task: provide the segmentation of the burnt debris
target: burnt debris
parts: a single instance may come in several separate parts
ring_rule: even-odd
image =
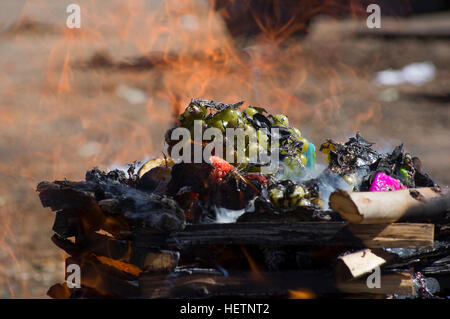
[[[178,119],[177,127],[191,128],[194,118],[204,122],[205,127],[228,128],[245,128],[268,148],[272,146],[281,157],[276,172],[264,173],[259,164],[228,162],[213,153],[208,161],[198,163],[176,162],[168,156],[145,163],[137,170],[138,162],[131,164],[127,172],[116,170],[105,172],[95,168],[87,172],[84,181],[46,181],[38,184],[37,189],[42,204],[56,212],[52,241],[71,256],[65,262],[81,265],[81,288],[70,288],[65,284],[55,284],[47,293],[54,298],[142,297],[146,298],[238,296],[292,297],[298,287],[306,287],[313,292],[311,296],[371,295],[375,293],[362,284],[375,266],[381,266],[384,285],[377,295],[417,298],[444,297],[450,295],[448,283],[450,276],[448,250],[450,243],[448,199],[425,171],[420,160],[404,151],[402,144],[386,155],[373,149],[374,144],[364,139],[359,132],[344,143],[326,140],[319,149],[328,155],[328,167],[321,173],[314,172],[315,148],[282,114],[271,115],[264,108],[250,107],[241,112],[242,102],[228,104],[194,98]],[[378,191],[402,189],[411,204],[421,204],[417,221],[404,218],[401,222],[370,224],[349,223],[339,210],[328,209],[328,197],[337,190],[345,200],[353,194],[367,195],[375,183]],[[427,187],[426,191],[434,196],[422,199],[417,187]],[[431,218],[427,210],[439,211],[430,224]],[[166,140],[170,146],[170,134],[166,134]],[[271,145],[272,140],[278,140],[278,146]],[[337,201],[337,207],[342,207],[344,201]],[[247,142],[246,148],[255,147]]]
[[[328,169],[342,177],[358,191],[368,191],[377,173],[383,173],[400,181],[407,187],[432,187],[436,185],[427,173],[424,172],[420,159],[412,156],[403,150],[403,144],[398,146],[389,154],[382,154],[372,149],[373,143],[367,141],[357,132],[356,136],[351,138],[344,144],[328,140],[320,146],[320,151],[328,155]]]

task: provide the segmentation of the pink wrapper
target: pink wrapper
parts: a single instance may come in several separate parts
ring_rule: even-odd
[[[380,173],[377,173],[369,189],[369,191],[391,191],[405,189],[407,188],[398,180],[394,178],[383,173],[379,172]]]

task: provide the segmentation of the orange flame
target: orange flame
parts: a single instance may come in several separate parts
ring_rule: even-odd
[[[53,214],[42,207],[33,189],[40,180],[66,179],[83,180],[85,171],[95,166],[104,169],[161,154],[165,130],[172,124],[172,105],[180,106],[178,112],[193,98],[213,99],[229,103],[244,100],[249,104],[263,106],[273,113],[282,112],[288,115],[292,124],[302,129],[309,126],[319,133],[335,121],[342,106],[340,96],[346,85],[343,77],[359,78],[363,84],[370,74],[369,69],[356,70],[342,61],[331,40],[324,43],[314,38],[291,38],[294,33],[307,27],[300,21],[306,17],[310,18],[325,8],[338,6],[338,1],[305,1],[286,22],[280,22],[280,2],[276,1],[275,16],[262,16],[250,11],[263,34],[249,39],[232,38],[222,17],[231,14],[225,10],[215,10],[215,1],[190,0],[182,1],[173,0],[152,2],[141,0],[115,1],[86,1],[81,4],[82,29],[67,29],[62,18],[65,11],[61,1],[28,0],[16,22],[29,18],[21,28],[16,28],[0,40],[8,43],[1,75],[0,126],[2,130],[0,138],[0,212],[2,220],[0,231],[0,256],[9,256],[7,267],[0,263],[0,290],[11,296],[25,296],[29,289],[24,282],[17,284],[13,276],[1,274],[12,267],[24,277],[39,271],[25,267],[30,254],[41,250],[35,248],[36,236],[40,238],[39,247],[49,250]],[[355,127],[376,117],[377,108],[370,113],[355,116]],[[244,248],[244,253],[257,280],[262,280],[258,266]],[[57,248],[51,248],[53,257],[61,263]],[[48,287],[44,287],[31,295],[43,296]],[[94,63],[100,52],[106,52],[101,63]],[[107,225],[114,226],[109,219]]]
[[[302,289],[298,290],[289,290],[289,299],[312,299],[317,298],[316,294],[310,290],[308,289]]]
[[[265,279],[261,271],[260,267],[257,262],[253,259],[247,250],[245,246],[241,246],[241,249],[249,264],[249,266],[252,272],[251,273],[252,278],[256,281],[258,282],[262,282],[266,280]]]

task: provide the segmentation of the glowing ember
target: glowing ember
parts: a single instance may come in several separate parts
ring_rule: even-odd
[[[289,298],[292,299],[312,299],[316,298],[316,294],[311,291],[308,289],[300,289],[298,290],[289,290]]]

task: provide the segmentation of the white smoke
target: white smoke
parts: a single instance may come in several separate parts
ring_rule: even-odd
[[[222,223],[220,224],[228,223],[232,223],[236,222],[239,217],[246,211],[245,209],[237,210],[231,210],[226,208],[220,207],[214,207],[213,209],[215,210],[216,214],[216,218],[215,223]]]

